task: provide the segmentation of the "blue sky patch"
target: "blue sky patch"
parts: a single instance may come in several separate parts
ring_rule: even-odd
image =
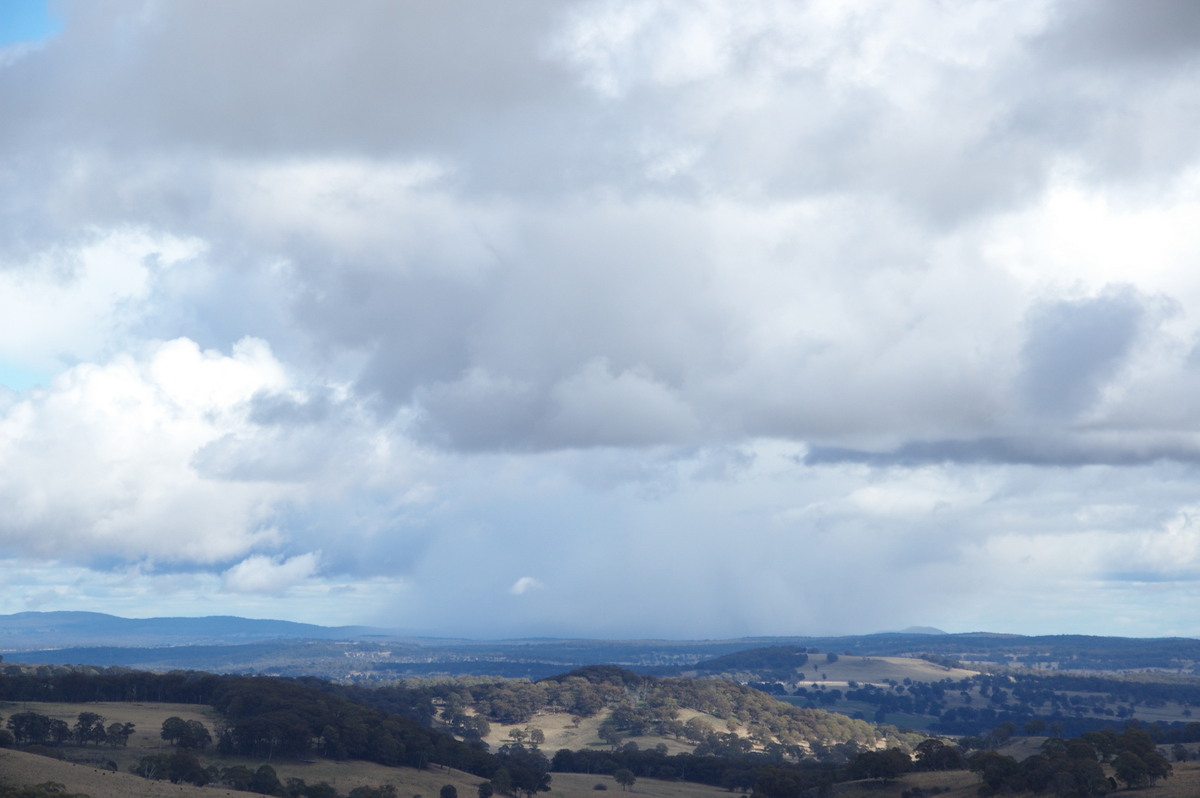
[[[23,391],[39,385],[47,385],[47,376],[41,372],[0,361],[0,385],[16,391]]]
[[[0,47],[23,42],[37,42],[51,38],[61,30],[61,22],[51,13],[46,0],[0,0]]]

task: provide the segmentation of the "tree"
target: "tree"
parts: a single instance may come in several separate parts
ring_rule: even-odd
[[[613,775],[618,784],[622,786],[623,790],[628,791],[636,781],[636,777],[632,771],[623,768],[617,770]]]
[[[912,769],[912,763],[908,755],[897,748],[893,748],[886,751],[869,751],[858,754],[848,765],[850,775],[856,779],[871,779],[876,778],[889,781]]]
[[[538,750],[526,748],[520,745],[501,746],[496,756],[503,764],[501,768],[493,777],[492,782],[499,790],[501,772],[506,772],[513,791],[523,793],[530,798],[537,792],[550,790],[549,760]]]
[[[490,783],[493,785],[495,791],[503,795],[511,795],[513,791],[513,785],[512,778],[507,768],[502,767],[494,773]]]
[[[1130,788],[1142,787],[1149,785],[1149,773],[1146,764],[1137,754],[1127,750],[1119,753],[1112,763],[1117,778],[1123,782]]]
[[[131,736],[134,729],[134,724],[128,723],[114,722],[107,727],[106,734],[106,739],[109,744],[114,747],[119,745],[123,747],[127,745],[128,739]]]
[[[275,770],[269,765],[263,763],[255,772],[249,783],[249,787],[250,791],[260,793],[266,795],[274,795],[278,793],[282,787]]]
[[[202,722],[195,720],[189,720],[184,723],[182,732],[177,740],[177,744],[180,748],[197,749],[203,750],[213,741],[210,733]]]
[[[612,724],[606,723],[601,725],[598,731],[598,735],[602,741],[608,744],[615,751],[623,738],[621,732]]]
[[[51,718],[29,711],[15,713],[8,718],[6,726],[13,732],[15,740],[18,744],[31,743],[44,743],[50,734],[51,726]]]
[[[160,737],[172,745],[176,745],[180,740],[188,734],[188,728],[186,723],[182,718],[175,716],[170,716],[162,722]]]
[[[143,756],[137,764],[131,768],[131,772],[144,778],[155,780],[168,778],[170,763],[170,757],[164,754]]]
[[[915,750],[916,762],[916,769],[922,771],[935,771],[958,770],[963,768],[965,764],[961,753],[952,745],[948,745],[942,740],[935,738],[929,738],[918,744]]]
[[[478,784],[477,793],[478,798],[492,798],[495,790],[493,784],[489,781]]]
[[[172,783],[189,783],[202,786],[208,783],[209,777],[205,768],[201,765],[196,756],[186,751],[180,750],[171,755],[168,766],[168,777]]]
[[[993,751],[982,751],[972,756],[968,761],[969,769],[979,774],[987,786],[993,790],[998,790],[1010,779],[1020,772],[1022,766],[1012,757],[999,754]]]
[[[56,744],[61,745],[71,738],[72,734],[70,726],[64,721],[56,718],[51,720],[49,726],[49,736]]]
[[[439,794],[439,798],[458,798],[457,790],[455,786],[451,784],[446,784],[441,787]]]
[[[79,714],[74,728],[75,738],[80,745],[84,745],[90,741],[94,741],[98,744],[104,740],[106,736],[104,724],[105,718],[97,713],[85,711]]]

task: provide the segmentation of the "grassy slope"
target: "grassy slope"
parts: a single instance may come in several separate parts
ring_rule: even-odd
[[[977,671],[946,667],[915,658],[895,657],[863,657],[847,655],[840,656],[837,662],[829,663],[824,661],[824,655],[813,655],[803,669],[806,682],[818,682],[830,687],[844,688],[848,681],[881,684],[887,679],[903,682],[905,678],[925,682],[935,682],[946,678],[958,680],[977,675]]]
[[[71,722],[82,710],[102,713],[109,721],[134,722],[139,729],[126,749],[68,747],[62,750],[71,757],[98,756],[120,761],[122,772],[113,773],[89,764],[62,762],[11,750],[0,750],[0,780],[12,784],[31,784],[52,780],[66,784],[68,791],[87,793],[95,798],[212,798],[228,793],[231,798],[251,794],[149,781],[128,773],[128,765],[145,755],[169,750],[157,736],[163,720],[171,715],[203,721],[211,727],[213,718],[204,714],[202,706],[163,704],[65,704],[33,703],[0,706],[0,714],[8,715],[26,708]],[[278,761],[271,763],[281,778],[298,777],[309,783],[328,781],[344,795],[356,786],[392,783],[404,798],[417,795],[433,798],[444,784],[453,784],[463,798],[474,796],[480,777],[439,767],[421,771],[405,768],[390,768],[370,763],[320,761],[314,764]],[[903,791],[917,785],[951,787],[948,798],[964,798],[977,796],[978,780],[970,773],[945,773],[937,774],[911,774],[889,785],[870,783],[846,785],[839,793],[840,798],[898,798]],[[1200,762],[1174,763],[1175,775],[1154,788],[1137,792],[1144,798],[1181,798],[1200,795]],[[727,791],[701,785],[639,779],[631,793],[650,798],[717,798],[730,795]],[[551,796],[566,798],[596,798],[595,784],[604,782],[613,796],[622,793],[611,777],[579,774],[554,774]],[[204,757],[206,764],[259,766],[260,761],[231,758]],[[546,750],[553,751],[551,733],[548,728]],[[569,727],[569,717],[560,720]]]
[[[11,750],[0,750],[0,783],[19,785],[55,781],[63,783],[69,792],[84,792],[95,798],[213,798],[217,796],[252,796],[248,793],[147,780],[129,773],[111,772],[94,767],[68,763]],[[390,783],[396,786],[401,796],[420,795],[430,798],[437,795],[442,785],[453,784],[463,798],[474,796],[480,779],[469,774],[437,768],[425,771],[402,768],[384,768],[366,763],[323,763],[307,766],[276,765],[281,777],[298,775],[310,783],[329,781],[344,795],[356,786]],[[687,783],[639,779],[631,792],[650,798],[682,798],[687,795],[702,798],[719,798],[729,793],[722,789]],[[564,798],[596,798],[595,784],[604,783],[612,795],[621,789],[611,777],[575,774],[554,774],[552,788],[548,796]]]
[[[127,772],[142,757],[172,750],[159,736],[163,720],[171,716],[199,720],[212,730],[215,718],[207,707],[173,704],[131,703],[100,703],[78,704],[32,702],[0,705],[0,715],[7,716],[26,709],[73,723],[80,712],[89,711],[103,715],[107,722],[132,722],[138,727],[127,748],[65,746],[62,751],[69,759],[96,759],[102,762],[77,763],[60,761],[13,750],[0,750],[0,783],[19,785],[55,781],[65,784],[69,792],[84,792],[95,798],[211,798],[227,794],[233,797],[252,794],[147,780]],[[271,762],[281,781],[289,777],[301,778],[311,785],[325,780],[344,795],[356,786],[394,784],[402,797],[418,795],[433,798],[444,784],[453,784],[463,798],[474,796],[481,777],[436,766],[424,771],[407,768],[392,768],[362,761],[338,762],[322,760],[311,764],[285,760]],[[594,784],[606,783],[610,790],[621,791],[611,777],[554,774],[551,795],[566,798],[595,798]],[[634,791],[652,798],[678,798],[682,796],[728,796],[726,791],[694,784],[639,780]],[[259,760],[201,754],[201,762],[225,767],[242,764],[253,769],[263,763]],[[100,765],[108,759],[118,762],[119,772],[108,771]]]
[[[581,719],[577,727],[572,721],[573,716],[567,713],[539,713],[527,723],[511,725],[492,723],[490,734],[484,739],[493,750],[511,741],[509,735],[510,731],[531,728],[541,729],[545,735],[545,741],[540,747],[549,754],[564,748],[575,750],[591,748],[599,750],[609,750],[610,746],[602,741],[599,736],[600,725],[611,716],[611,710],[604,710],[591,717]],[[669,754],[690,753],[696,746],[695,742],[675,740],[671,737],[647,736],[625,737],[621,743],[635,742],[643,750],[652,748],[658,744],[666,744]],[[685,722],[694,717],[700,718],[719,731],[726,731],[726,721],[694,710],[682,709],[679,713],[679,720]]]

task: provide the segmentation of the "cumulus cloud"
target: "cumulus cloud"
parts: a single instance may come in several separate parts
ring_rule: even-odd
[[[1077,609],[1025,618],[1029,624],[1085,623],[1087,602],[1136,602],[1137,580],[1114,576],[1124,560],[1141,575],[1187,578],[1189,496],[1200,440],[1199,238],[1195,14],[1192,3],[958,3],[658,3],[364,4],[348,12],[317,3],[65,2],[57,36],[1,58],[0,217],[0,428],[0,552],[41,575],[7,593],[59,607],[81,599],[38,568],[125,602],[144,584],[171,602],[163,570],[190,574],[178,593],[271,614],[272,599],[371,584],[379,621],[443,632],[723,634],[998,625],[993,599],[1009,579],[1061,588]],[[1037,564],[1090,544],[1095,554],[1059,580]],[[554,574],[555,603],[521,601],[541,583],[527,573]],[[504,619],[477,617],[502,596]],[[876,600],[881,591],[912,597],[904,604]]]
[[[313,577],[318,571],[320,564],[320,552],[312,552],[294,556],[286,559],[261,555],[256,555],[243,560],[223,573],[223,585],[226,590],[236,593],[250,593],[281,594],[291,587]]]

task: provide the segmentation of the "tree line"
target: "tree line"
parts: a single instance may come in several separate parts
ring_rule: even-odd
[[[61,746],[71,741],[81,746],[91,743],[96,745],[107,744],[113,747],[124,747],[135,730],[134,723],[115,721],[106,725],[104,717],[94,712],[80,712],[73,726],[58,718],[53,718],[27,709],[9,716],[0,732],[0,747],[9,747],[15,745],[44,745],[50,743]]]

